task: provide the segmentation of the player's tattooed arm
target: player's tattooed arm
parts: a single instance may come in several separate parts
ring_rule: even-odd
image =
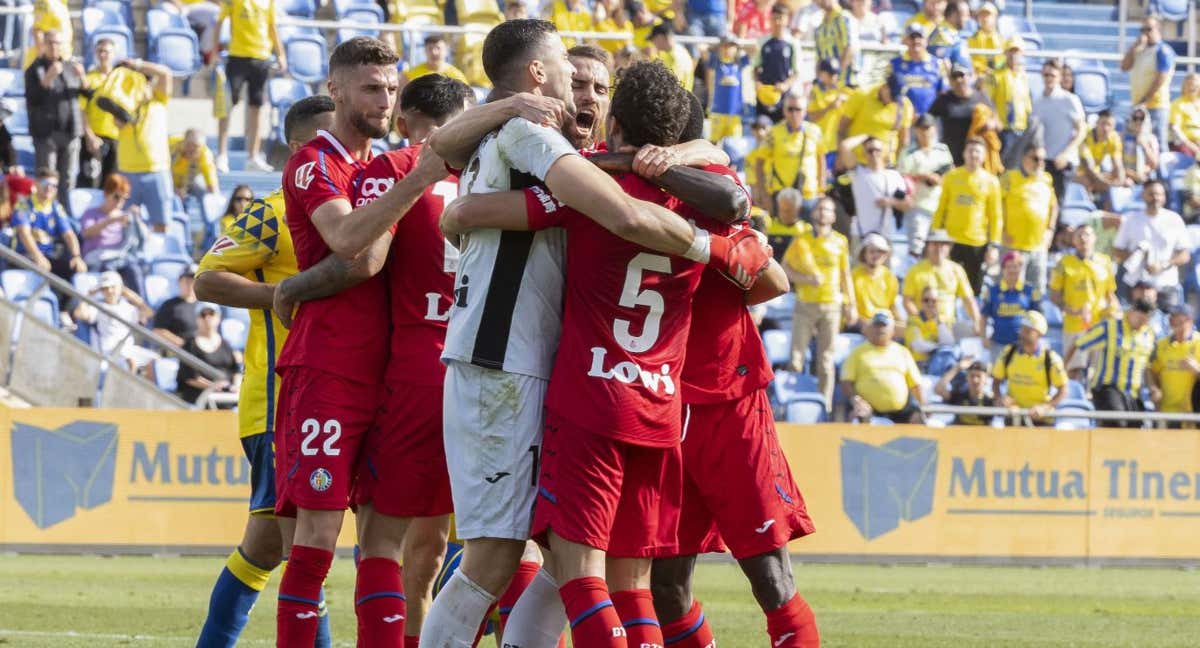
[[[513,118],[523,118],[535,124],[560,128],[565,115],[565,103],[557,99],[529,93],[519,93],[469,109],[452,119],[432,134],[427,142],[451,167],[461,169],[466,165],[484,137],[489,133],[496,130]]]
[[[360,255],[349,261],[335,254],[330,254],[316,264],[300,273],[286,279],[275,286],[272,302],[273,311],[285,327],[290,327],[296,307],[299,303],[332,296],[350,288],[380,272],[384,266],[392,240],[392,235],[387,233],[378,239]]]

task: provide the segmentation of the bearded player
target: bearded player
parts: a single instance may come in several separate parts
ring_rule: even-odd
[[[633,636],[651,625],[630,623],[633,629],[623,627],[613,606],[630,619],[654,618],[649,593],[649,557],[674,550],[672,511],[676,511],[679,482],[678,439],[669,431],[680,422],[670,416],[638,416],[641,409],[660,410],[656,414],[679,412],[675,385],[682,360],[682,346],[672,342],[686,336],[688,308],[663,309],[666,304],[686,303],[703,266],[677,258],[679,269],[670,268],[672,260],[612,235],[589,218],[560,205],[541,190],[473,196],[456,201],[443,217],[443,229],[455,230],[472,226],[539,229],[563,223],[568,231],[567,292],[563,331],[547,401],[546,445],[543,454],[534,531],[550,529],[549,540],[567,613],[577,620],[572,630],[576,645],[609,645],[593,641],[631,634],[632,643],[654,643],[652,634]],[[623,124],[634,123],[633,113],[655,125],[626,139],[615,121],[609,120],[610,145],[673,144],[689,115],[690,100],[664,66],[647,64],[631,68],[618,87],[625,89]],[[559,414],[571,408],[589,428],[638,436],[646,433],[653,448],[619,447],[584,433],[566,441],[559,434]],[[664,204],[670,196],[636,176],[625,175],[620,186],[644,198]],[[545,509],[557,510],[561,498],[561,508],[582,517],[565,542],[560,530],[571,525],[565,517],[539,523]],[[613,556],[608,576],[620,591],[610,602],[605,584],[604,551]],[[610,307],[623,315],[615,323],[595,324],[598,311]],[[629,354],[652,354],[639,380]],[[639,381],[650,384],[649,405],[629,393]],[[570,464],[572,451],[592,456],[593,464],[586,470]],[[637,497],[621,500],[621,475]],[[515,620],[527,597],[522,597],[508,632],[523,636]],[[698,171],[703,189],[723,184]],[[613,511],[624,522],[621,534],[612,529]],[[663,510],[640,510],[635,503],[663,505]],[[546,637],[553,641],[564,624],[547,629]],[[744,209],[745,192],[733,187]],[[627,314],[644,322],[631,327]],[[506,643],[526,641],[509,634]],[[700,202],[711,205],[720,201],[714,197]],[[652,288],[642,291],[642,276]],[[612,506],[597,505],[598,500],[607,500]],[[611,306],[604,298],[613,291]],[[594,484],[597,474],[607,477]]]
[[[448,363],[445,398],[446,449],[459,535],[466,542],[462,565],[433,604],[422,633],[422,646],[470,644],[487,610],[504,591],[524,552],[532,508],[542,421],[542,404],[560,326],[564,242],[561,232],[506,232],[483,228],[464,236],[444,359]],[[433,135],[429,144],[453,166],[463,169],[459,193],[475,194],[508,190],[543,180],[568,204],[580,205],[603,226],[628,236],[654,241],[655,247],[715,263],[750,284],[765,264],[757,238],[715,239],[657,205],[632,200],[612,179],[581,158],[558,131],[511,116],[516,100],[469,111]],[[569,80],[573,70],[564,47],[550,22],[514,19],[495,27],[484,42],[483,63],[498,100],[530,92],[561,100],[573,114]]]
[[[357,473],[364,438],[380,407],[388,344],[387,287],[377,274],[389,251],[383,236],[445,174],[442,162],[433,154],[422,155],[413,171],[369,204],[353,208],[357,177],[370,160],[372,141],[389,133],[397,90],[396,53],[378,39],[358,37],[339,45],[331,55],[328,88],[335,105],[334,126],[297,151],[288,162],[283,173],[287,221],[301,271],[331,256],[367,279],[346,291],[300,304],[278,365],[282,382],[277,430],[276,515],[296,517],[296,529],[289,565],[281,582],[277,617],[278,647],[308,646],[315,632],[317,594],[330,566]],[[394,624],[404,617],[399,566],[386,552],[372,553],[402,524],[370,506],[359,512],[360,543],[366,559],[358,572],[356,608],[361,646],[395,645]],[[290,315],[291,308],[276,289],[275,312]]]
[[[238,417],[242,444],[251,467],[250,515],[241,544],[228,558],[211,594],[208,614],[196,647],[201,648],[234,647],[258,596],[267,583],[271,572],[287,554],[293,530],[287,518],[274,519],[275,487],[274,427],[278,388],[274,365],[288,333],[271,312],[275,284],[296,273],[296,260],[289,231],[281,218],[285,212],[281,188],[253,202],[238,216],[201,260],[194,285],[198,300],[249,310],[251,321],[246,345],[244,378],[239,395]],[[293,153],[333,123],[334,103],[327,95],[302,98],[290,107],[284,119],[284,136]],[[331,646],[327,613],[321,603],[321,623],[316,646]]]
[[[358,477],[355,501],[360,518],[376,525],[372,529],[360,527],[361,543],[360,574],[392,573],[393,563],[403,558],[403,599],[391,595],[393,583],[376,584],[360,578],[356,599],[364,609],[394,599],[404,603],[400,611],[378,610],[374,615],[402,614],[387,630],[388,637],[415,646],[432,594],[432,584],[444,555],[452,504],[442,439],[442,392],[444,365],[440,364],[458,254],[446,241],[437,225],[445,204],[457,195],[456,178],[447,175],[429,186],[404,217],[381,237],[391,249],[385,266],[391,330],[382,408],[376,424],[368,431]],[[415,145],[374,158],[361,173],[353,202],[356,209],[368,205],[415,169],[428,134],[465,108],[474,95],[467,85],[436,73],[411,81],[400,94],[397,130]],[[346,266],[329,259],[280,284],[279,291],[286,302],[310,301],[346,290],[360,280],[346,271]],[[382,561],[385,571],[372,567]]]

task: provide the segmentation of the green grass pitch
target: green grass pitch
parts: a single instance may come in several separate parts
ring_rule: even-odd
[[[1200,572],[1174,569],[1129,569],[796,565],[798,587],[816,610],[825,646],[949,647],[994,646],[1200,646]],[[79,648],[192,645],[204,615],[210,586],[223,562],[218,558],[138,557],[61,557],[0,555],[0,646]],[[751,599],[746,581],[730,561],[703,562],[697,573],[697,590],[722,648],[767,646],[764,620]],[[349,559],[336,561],[329,582],[336,646],[354,646],[353,568]],[[241,646],[272,646],[276,577],[249,622]],[[487,637],[481,645],[489,648],[495,644]]]

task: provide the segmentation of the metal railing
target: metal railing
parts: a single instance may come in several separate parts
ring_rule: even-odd
[[[1146,421],[1154,423],[1200,423],[1200,414],[1192,413],[1173,413],[1146,411],[1139,412],[1069,409],[1057,409],[1043,414],[1045,418],[1087,419],[1098,421]],[[1027,408],[1010,408],[994,406],[958,406],[937,403],[925,405],[921,409],[927,414],[939,414],[972,415],[984,417],[1029,417],[1031,413]]]
[[[26,258],[9,248],[0,246],[0,259],[7,263],[9,269],[20,269],[35,273],[43,282],[27,296],[22,296],[24,319],[32,319],[32,307],[43,292],[51,289],[87,304],[103,315],[119,322],[130,331],[108,354],[91,347],[85,347],[103,359],[104,364],[97,379],[96,394],[104,391],[107,374],[112,376],[111,367],[122,367],[124,363],[117,350],[126,344],[135,342],[148,343],[154,351],[172,356],[204,377],[215,380],[227,378],[223,372],[169,341],[138,322],[129,320],[110,308],[108,304],[78,290],[71,284],[54,275],[39,268]],[[10,385],[21,396],[36,403],[38,394],[27,392],[21,393],[20,385]],[[16,366],[16,358],[11,355],[4,358],[5,362],[11,362],[8,373],[10,377]],[[178,407],[187,407],[186,403],[171,395]],[[144,380],[129,373],[128,378],[132,380]],[[0,348],[0,353],[11,351],[6,348]],[[159,392],[158,386],[145,380]],[[74,336],[64,335],[74,341]],[[12,340],[14,347],[19,340]],[[103,400],[97,396],[97,404]],[[7,296],[11,302],[14,296]],[[5,335],[12,334],[5,330]]]

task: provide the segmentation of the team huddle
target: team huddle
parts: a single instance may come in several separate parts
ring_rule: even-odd
[[[493,28],[483,44],[483,66],[495,89],[485,104],[475,107],[469,86],[437,74],[417,77],[397,96],[396,54],[380,40],[356,37],[336,47],[329,62],[329,95],[295,103],[284,122],[291,150],[280,191],[250,207],[205,256],[197,282],[206,299],[250,308],[255,318],[247,355],[247,377],[241,427],[255,482],[246,536],[216,583],[199,646],[233,646],[271,570],[286,556],[277,609],[277,646],[330,645],[323,590],[347,507],[354,510],[358,544],[355,602],[359,647],[472,647],[498,607],[502,646],[554,648],[568,628],[575,646],[711,646],[716,642],[689,585],[697,554],[730,550],[748,577],[775,648],[819,646],[816,619],[794,586],[786,543],[814,530],[778,442],[766,392],[771,370],[747,307],[788,291],[787,277],[761,236],[744,225],[750,203],[725,154],[702,139],[703,109],[662,63],[635,63],[613,83],[607,53],[589,45],[567,49],[548,21],[512,20]],[[372,157],[372,144],[395,127],[411,146]],[[462,556],[451,576],[439,578],[452,525]],[[255,345],[264,359],[251,367]]]

